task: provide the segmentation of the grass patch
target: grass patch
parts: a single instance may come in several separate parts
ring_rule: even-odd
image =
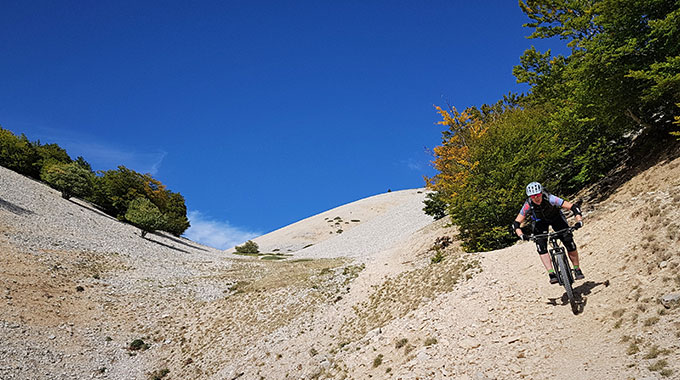
[[[658,357],[660,355],[666,355],[670,353],[670,350],[666,349],[660,349],[657,345],[653,345],[650,349],[648,353],[644,355],[643,359],[654,359]]]
[[[158,380],[162,379],[169,374],[170,371],[166,368],[165,369],[157,370],[153,372],[150,376],[150,380]]]
[[[379,354],[373,361],[373,368],[376,368],[382,364],[383,360],[383,354]]]
[[[662,370],[666,367],[668,366],[668,362],[664,359],[661,359],[656,362],[648,367],[649,370],[655,372],[661,371]]]
[[[633,355],[641,351],[638,345],[635,341],[631,341],[633,342],[630,342],[629,346],[626,351],[627,354],[629,355]]]
[[[424,346],[430,346],[436,344],[438,342],[436,338],[430,337],[425,340]]]
[[[408,339],[404,338],[400,339],[401,340],[396,341],[395,346],[396,349],[399,349],[403,347],[408,343]]]
[[[659,321],[659,317],[658,317],[654,316],[656,317],[651,317],[644,321],[644,326],[648,327],[653,325],[657,323]]]
[[[354,306],[355,313],[345,319],[340,330],[344,340],[354,341],[361,338],[369,331],[385,325],[391,320],[402,317],[411,311],[416,309],[424,302],[435,297],[439,294],[451,291],[459,281],[463,279],[463,272],[467,269],[476,268],[480,265],[473,256],[464,254],[456,248],[447,251],[447,259],[436,265],[429,265],[412,270],[387,279],[379,285],[374,286],[365,302]],[[474,271],[468,272],[471,276]]]

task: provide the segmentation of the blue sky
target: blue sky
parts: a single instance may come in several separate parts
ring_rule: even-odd
[[[441,129],[434,106],[451,104],[459,108],[498,101],[510,91],[525,92],[512,75],[512,68],[531,44],[546,50],[545,42],[525,39],[530,31],[521,25],[528,21],[514,1],[171,1],[0,1],[0,52],[0,126],[34,140],[61,145],[74,158],[81,155],[97,170],[115,169],[119,164],[153,176],[185,197],[192,225],[185,236],[222,249],[334,207],[389,190],[424,187],[423,176],[434,175],[427,150],[439,144]]]

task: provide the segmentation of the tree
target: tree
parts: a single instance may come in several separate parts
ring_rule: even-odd
[[[84,198],[92,193],[93,179],[94,175],[92,173],[76,163],[52,163],[42,168],[41,179],[57,190],[61,192],[63,198],[68,199],[74,196]]]
[[[187,211],[184,198],[181,194],[168,191],[168,197],[166,209],[164,211],[164,223],[162,229],[176,236],[180,236],[182,234],[190,227],[190,223],[187,217]]]
[[[237,253],[242,254],[255,254],[259,253],[259,246],[254,242],[250,240],[240,246],[236,246],[235,248]]]
[[[152,232],[158,229],[162,224],[162,212],[152,202],[145,198],[136,198],[130,202],[129,206],[125,214],[125,219],[137,227],[141,229],[141,236],[144,237],[148,232]]]
[[[33,164],[35,173],[39,175],[42,173],[42,169],[45,167],[55,163],[61,163],[65,164],[73,162],[66,151],[57,144],[45,144],[43,145],[38,141],[32,143],[33,146],[38,157],[38,160]]]
[[[146,198],[146,194],[142,175],[123,166],[119,166],[117,170],[110,170],[102,172],[95,182],[95,191],[93,195],[93,201],[102,207],[109,214],[114,216],[120,220],[124,219],[125,214],[131,201],[137,198]]]
[[[27,138],[23,133],[18,137],[14,135],[11,131],[4,129],[0,127],[0,165],[24,175],[28,175],[37,178],[33,170],[33,165],[38,159],[35,150]]]
[[[424,200],[425,208],[424,206],[423,210],[426,214],[432,216],[436,221],[446,216],[447,203],[446,202],[441,194],[437,192],[433,192],[426,195],[426,200]]]

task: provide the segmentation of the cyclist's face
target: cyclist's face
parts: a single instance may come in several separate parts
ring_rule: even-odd
[[[531,199],[532,201],[537,204],[540,204],[542,200],[542,193],[537,194],[533,195],[532,194]]]

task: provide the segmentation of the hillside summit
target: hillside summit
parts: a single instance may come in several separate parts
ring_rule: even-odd
[[[680,334],[677,301],[680,296],[680,158],[650,166],[605,195],[593,189],[583,191],[585,226],[575,234],[587,280],[576,283],[576,290],[583,298],[582,311],[574,316],[561,287],[549,285],[532,243],[523,243],[493,252],[467,254],[443,237],[455,237],[456,230],[443,220],[433,221],[422,213],[423,189],[407,190],[378,195],[330,210],[255,239],[265,256],[234,255],[162,233],[140,236],[139,230],[103,214],[84,201],[62,199],[57,191],[0,167],[0,295],[0,379],[476,379],[650,379],[679,378]]]

